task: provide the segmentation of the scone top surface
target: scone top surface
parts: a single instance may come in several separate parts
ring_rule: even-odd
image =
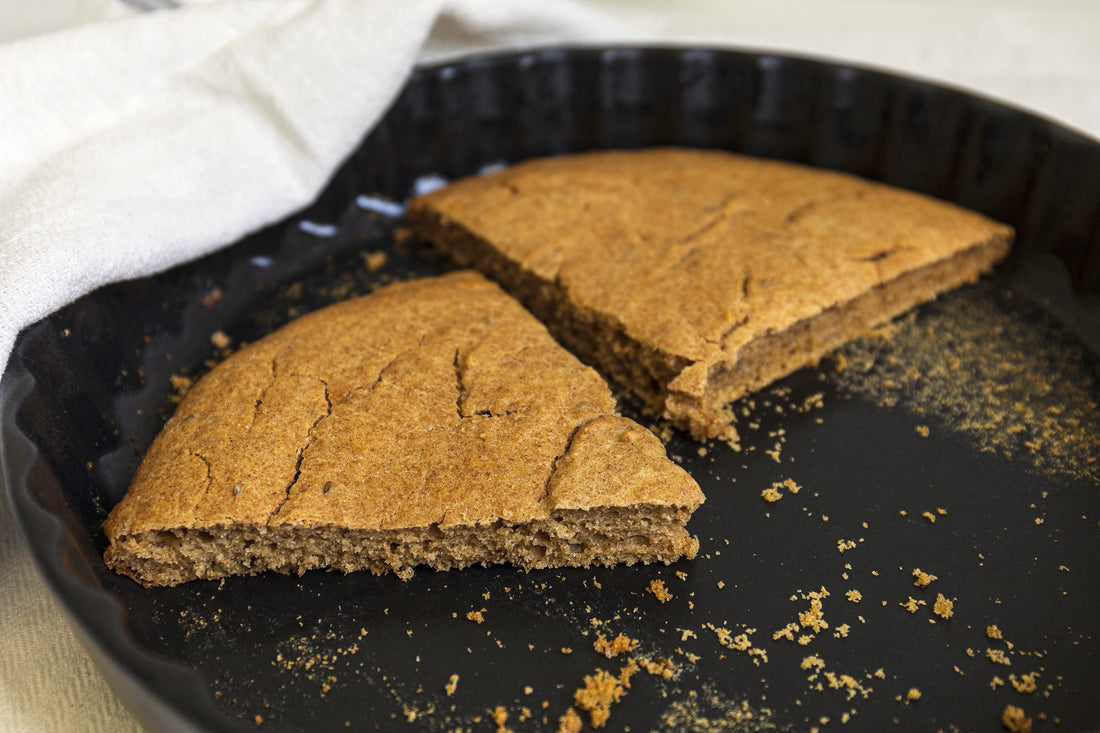
[[[1011,230],[954,205],[840,173],[714,151],[652,148],[644,151],[602,151],[526,161],[487,175],[465,179],[413,201],[412,217],[430,209],[474,233],[525,270],[562,289],[576,308],[601,314],[618,322],[628,338],[704,368],[694,378],[705,381],[705,367],[720,361],[731,362],[746,343],[804,321],[910,271],[997,236],[1006,249]],[[696,390],[687,374],[673,389]]]
[[[615,404],[603,379],[554,342],[543,327],[514,301],[476,273],[463,272],[395,285],[305,316],[232,355],[193,387],[149,450],[127,494],[104,525],[109,540],[154,531],[231,526],[337,526],[359,531],[515,522],[544,518],[557,508],[617,506],[622,502],[695,508],[703,499],[696,483],[666,457],[659,440],[633,422],[614,415]],[[611,484],[578,481],[577,471],[593,471],[569,455],[575,448],[600,458]]]

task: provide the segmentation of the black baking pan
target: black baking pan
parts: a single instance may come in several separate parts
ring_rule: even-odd
[[[766,53],[666,48],[551,49],[467,59],[417,70],[390,110],[310,208],[214,254],[156,276],[102,288],[22,331],[2,383],[3,477],[15,517],[51,590],[115,690],[150,730],[555,729],[588,677],[645,662],[609,709],[608,730],[1003,730],[1014,705],[1040,730],[1079,731],[1100,725],[1100,516],[1097,301],[1100,284],[1100,144],[1036,116],[952,89],[864,68]],[[1010,260],[979,284],[946,296],[737,405],[742,445],[692,443],[623,395],[620,409],[660,432],[672,456],[698,479],[708,498],[689,526],[702,542],[698,558],[670,565],[526,572],[503,566],[397,577],[313,572],[297,578],[272,574],[148,590],[104,568],[102,520],[123,494],[144,450],[171,412],[174,390],[224,356],[210,336],[220,330],[236,344],[251,341],[298,314],[398,279],[441,273],[454,265],[403,227],[402,203],[419,188],[531,156],[656,144],[718,148],[844,170],[960,203],[1015,226],[1019,237]],[[594,648],[600,636],[635,640],[634,650],[609,659]],[[780,499],[766,502],[761,493],[777,485]]]

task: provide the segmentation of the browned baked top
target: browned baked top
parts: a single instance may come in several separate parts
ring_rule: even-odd
[[[974,270],[956,277],[938,275],[949,288],[974,278],[1007,252],[1012,230],[980,215],[942,201],[840,173],[715,151],[676,149],[653,149],[638,151],[601,151],[526,161],[486,175],[464,179],[412,201],[409,218],[448,250],[455,249],[447,241],[458,227],[565,296],[575,313],[597,314],[596,322],[611,324],[627,338],[685,366],[666,387],[672,392],[701,395],[718,365],[736,364],[745,345],[791,329],[912,273],[972,249],[988,248],[988,253],[959,266]],[[903,283],[905,308],[942,290],[935,285]],[[807,354],[819,354],[812,331],[797,346]],[[886,298],[881,310],[885,318],[898,314],[894,303]],[[462,260],[482,268],[483,251]]]
[[[645,505],[695,508],[703,499],[696,482],[665,456],[663,446],[648,430],[614,414],[615,404],[603,379],[559,346],[521,306],[478,274],[463,272],[389,286],[364,297],[334,305],[298,319],[227,358],[192,388],[148,451],[128,492],[104,525],[109,540],[150,531],[233,526],[335,526],[367,530],[475,525],[545,518],[552,510]]]

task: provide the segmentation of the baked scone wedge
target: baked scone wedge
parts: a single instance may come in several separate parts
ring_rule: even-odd
[[[296,574],[314,568],[408,575],[417,564],[445,570],[481,563],[511,563],[526,568],[668,562],[695,555],[699,545],[684,526],[704,498],[696,482],[669,458],[652,432],[615,413],[615,403],[603,378],[558,345],[534,318],[495,285],[472,271],[396,284],[304,316],[232,355],[194,385],[148,450],[126,494],[105,522],[107,565],[145,585],[172,585],[193,579],[273,571]]]
[[[652,148],[644,151],[604,151],[533,160],[457,182],[410,201],[408,217],[415,230],[465,265],[477,267],[519,298],[561,341],[697,438],[735,437],[729,403],[819,359],[844,342],[938,294],[977,279],[1009,252],[1012,229],[946,202],[834,172],[715,151]]]

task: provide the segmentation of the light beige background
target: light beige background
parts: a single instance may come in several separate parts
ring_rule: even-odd
[[[1089,0],[834,0],[784,0],[741,2],[714,0],[585,0],[587,4],[612,14],[658,40],[796,52],[873,65],[967,88],[1035,111],[1100,138],[1100,14],[1100,3]],[[6,502],[0,502],[0,641],[0,731],[86,733],[125,733],[142,729],[112,693],[75,638],[42,583],[15,528]],[[0,43],[81,20],[103,16],[111,0],[0,0]]]

